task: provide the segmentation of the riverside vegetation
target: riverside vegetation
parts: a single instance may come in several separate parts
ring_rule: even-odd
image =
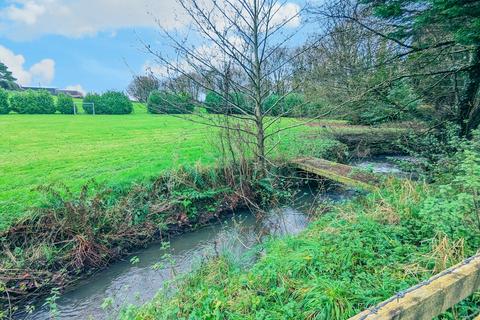
[[[387,179],[380,190],[341,205],[321,206],[310,227],[300,235],[268,239],[248,253],[250,259],[235,259],[226,252],[204,262],[196,271],[181,277],[143,306],[125,306],[120,316],[127,319],[262,319],[291,318],[344,319],[475,253],[480,245],[479,181],[480,161],[478,135],[475,130],[480,125],[480,1],[440,0],[338,0],[313,2],[306,11],[287,1],[284,7],[274,0],[225,1],[207,0],[178,0],[192,26],[182,29],[161,28],[160,39],[141,41],[154,70],[169,71],[136,79],[128,91],[148,106],[133,103],[122,93],[89,94],[82,109],[97,116],[71,116],[72,100],[63,96],[56,99],[44,91],[23,91],[6,65],[0,62],[0,88],[0,108],[0,318],[31,311],[38,298],[51,294],[45,301],[55,318],[55,302],[63,288],[156,239],[165,239],[172,234],[199,227],[229,211],[246,205],[259,209],[268,204],[285,201],[296,188],[297,175],[284,164],[292,157],[311,156],[346,162],[350,156],[403,151],[418,158],[412,168],[420,179],[416,181]],[[476,293],[440,317],[444,319],[471,319],[479,314],[480,297]],[[204,124],[190,122],[192,115]],[[294,12],[294,17],[285,17],[285,12]]]
[[[172,116],[155,116],[146,114],[144,106],[136,105],[134,115],[119,116],[23,115],[11,114],[0,119],[0,123],[7,132],[2,155],[6,174],[2,176],[6,188],[1,192],[2,198],[1,240],[3,249],[0,255],[2,305],[7,315],[47,294],[54,288],[66,288],[76,281],[126,255],[133,249],[170,235],[199,227],[229,211],[248,205],[259,205],[279,200],[288,195],[283,192],[285,180],[256,179],[256,173],[246,161],[241,169],[216,162],[215,158],[221,153],[207,137],[213,130],[194,124],[195,134],[184,135],[186,131],[192,129],[192,123]],[[323,157],[334,160],[346,160],[353,147],[336,139],[344,133],[351,135],[382,132],[394,141],[407,131],[403,129],[371,128],[348,126],[342,121],[326,121],[319,125],[303,126],[281,135],[275,157],[280,169],[284,170],[284,161],[299,155]],[[49,168],[56,167],[55,174],[45,175],[46,160]],[[285,119],[283,123],[292,123],[295,119]],[[154,138],[160,143],[151,145]],[[172,140],[172,135],[182,138]],[[181,157],[176,157],[175,149]]]
[[[437,164],[435,173],[430,176],[436,182],[432,184],[392,178],[385,180],[380,190],[341,205],[320,207],[315,221],[301,235],[270,239],[253,250],[260,259],[252,264],[249,259],[234,258],[226,252],[202,264],[196,272],[180,277],[167,288],[160,291],[155,299],[141,307],[124,307],[122,319],[195,319],[200,318],[221,319],[346,319],[382,301],[398,292],[418,283],[476,253],[480,245],[480,212],[478,208],[480,183],[480,144],[478,138],[472,142],[461,142],[454,154]],[[480,293],[476,293],[442,315],[439,319],[470,319],[480,313]]]

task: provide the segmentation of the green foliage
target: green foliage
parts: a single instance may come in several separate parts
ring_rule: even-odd
[[[456,156],[462,149],[465,145],[466,141],[459,137],[460,127],[451,123],[447,123],[443,126],[426,132],[410,133],[404,137],[399,143],[401,149],[405,152],[415,157],[416,161],[412,164],[404,163],[405,167],[410,171],[414,172],[420,176],[424,177],[428,180],[437,179],[444,177],[450,172],[454,172],[455,168],[457,164],[454,160]]]
[[[95,113],[96,111],[97,105],[100,105],[101,103],[101,97],[99,94],[93,93],[87,93],[83,100],[83,104],[82,107],[85,112],[89,114],[92,114],[95,107]]]
[[[362,100],[355,103],[350,107],[355,110],[346,117],[354,124],[361,124],[372,125],[386,122],[399,121],[408,121],[425,117],[420,110],[421,101],[418,97],[409,83],[405,81],[400,81],[394,83],[391,87],[383,89],[383,92],[371,92],[365,96]]]
[[[83,109],[89,114],[92,114],[94,110],[96,114],[128,114],[132,113],[133,109],[133,105],[129,98],[124,93],[115,91],[108,91],[100,95],[98,94],[93,94],[89,93],[84,99]]]
[[[0,114],[7,114],[10,112],[9,97],[8,92],[5,90],[1,88],[0,89]]]
[[[72,97],[68,95],[62,93],[57,96],[56,108],[60,113],[65,114],[74,114],[74,109],[75,107],[74,102]]]
[[[149,112],[155,114],[188,114],[193,112],[195,108],[195,104],[194,104],[190,95],[186,93],[176,93],[156,90],[151,92],[148,98],[147,107]]]
[[[252,114],[253,110],[246,98],[244,94],[236,92],[229,95],[228,100],[220,95],[211,91],[207,93],[205,100],[205,107],[208,113],[217,114],[238,114],[245,113]]]
[[[21,114],[52,114],[56,112],[54,100],[52,96],[49,92],[45,91],[40,91],[26,90],[28,91],[16,92],[12,92],[10,99],[10,104],[11,110]]]
[[[369,3],[373,4],[374,11],[377,16],[386,19],[396,19],[394,20],[401,23],[395,23],[396,29],[393,35],[399,38],[404,39],[409,37],[430,27],[441,28],[445,31],[453,34],[456,41],[461,44],[466,45],[480,45],[480,4],[478,1],[456,0],[363,0],[364,3]],[[412,10],[413,7],[419,10]]]
[[[223,113],[221,112],[224,108],[225,110],[224,103],[225,105],[223,98],[218,94],[214,92],[210,91],[206,94],[206,95],[204,103],[205,103],[205,107],[208,113]]]
[[[287,142],[280,146],[280,154],[284,157],[288,158],[305,157],[313,157],[342,162],[348,157],[348,146],[336,140],[331,138],[300,134],[292,136]]]

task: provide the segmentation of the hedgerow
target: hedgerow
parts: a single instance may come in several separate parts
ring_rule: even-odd
[[[45,91],[38,91],[29,90],[25,91],[21,91],[13,92],[10,98],[10,106],[11,110],[21,114],[52,114],[56,112],[55,104],[53,97],[49,92]]]

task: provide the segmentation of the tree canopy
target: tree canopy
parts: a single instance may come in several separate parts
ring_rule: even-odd
[[[11,71],[9,71],[7,66],[4,63],[0,62],[0,88],[3,88],[9,90],[14,90],[19,88],[18,84],[16,83],[17,79],[13,76]]]

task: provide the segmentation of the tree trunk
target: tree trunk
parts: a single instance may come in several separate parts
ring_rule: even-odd
[[[264,176],[266,175],[266,170],[265,139],[265,135],[263,123],[263,119],[261,107],[262,106],[258,105],[256,107],[256,124],[257,128],[256,129],[257,151],[257,160],[261,174]]]
[[[477,46],[473,54],[471,66],[467,74],[467,80],[466,89],[460,102],[459,109],[459,114],[458,121],[461,127],[461,135],[468,137],[471,135],[471,131],[479,125],[480,119],[480,110],[475,105],[476,98],[480,87],[480,46]]]
[[[260,21],[259,15],[260,11],[259,2],[258,0],[253,0],[253,32],[252,36],[253,42],[253,61],[254,79],[253,83],[255,95],[255,111],[254,109],[256,124],[257,155],[256,155],[260,173],[263,177],[266,176],[265,133],[264,130],[264,116],[262,108],[263,102],[263,83],[262,65],[260,59],[260,29],[259,25]]]

